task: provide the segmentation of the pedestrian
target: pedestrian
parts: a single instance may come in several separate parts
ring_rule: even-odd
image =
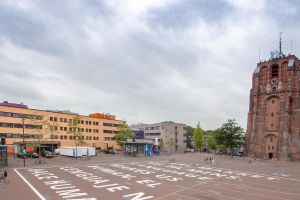
[[[212,163],[212,159],[213,158],[209,157],[210,165]]]
[[[2,179],[4,184],[4,172],[5,171],[1,170],[0,177],[0,183],[2,183]]]
[[[215,162],[213,156],[212,158],[212,165],[213,167]]]
[[[3,180],[4,184],[6,183],[10,183],[9,182],[7,179],[8,173],[5,168],[3,172],[3,178],[4,176]]]

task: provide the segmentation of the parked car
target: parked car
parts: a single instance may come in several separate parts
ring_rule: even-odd
[[[41,156],[47,158],[53,158],[54,157],[52,153],[49,151],[45,151],[41,153]]]
[[[107,149],[109,150],[105,150],[105,154],[117,154],[118,152],[114,149]]]
[[[39,153],[38,155],[35,151],[34,153],[29,154],[29,157],[34,158],[39,158]]]
[[[26,153],[18,153],[16,154],[17,158],[26,159],[28,158],[28,154]]]

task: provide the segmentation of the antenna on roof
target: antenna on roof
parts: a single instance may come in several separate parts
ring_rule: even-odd
[[[283,55],[282,52],[282,43],[281,38],[282,32],[279,33],[280,38],[279,45],[279,52],[280,56]]]
[[[293,52],[293,40],[291,40],[290,46],[291,50],[290,48],[290,53],[292,56]]]
[[[261,56],[260,47],[259,50],[259,63],[261,60]]]

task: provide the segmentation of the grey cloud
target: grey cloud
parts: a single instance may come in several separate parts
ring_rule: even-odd
[[[176,1],[159,8],[154,7],[139,15],[120,10],[113,6],[109,6],[106,1],[61,1],[41,2],[32,1],[31,7],[24,10],[0,4],[0,30],[0,53],[1,93],[6,100],[25,101],[32,107],[55,109],[69,109],[84,114],[95,112],[112,112],[119,118],[127,120],[129,124],[141,122],[148,123],[169,120],[195,125],[199,120],[204,128],[216,128],[229,118],[236,118],[245,128],[248,108],[248,100],[252,73],[258,60],[258,48],[261,48],[261,57],[268,59],[270,50],[278,46],[278,32],[284,28],[286,38],[294,38],[294,52],[300,44],[296,37],[300,32],[296,26],[292,26],[295,20],[285,24],[279,21],[273,12],[277,5],[265,7],[263,11],[241,11],[222,1]],[[287,20],[291,15],[287,11],[282,20]],[[287,42],[285,42],[285,51],[289,52]]]

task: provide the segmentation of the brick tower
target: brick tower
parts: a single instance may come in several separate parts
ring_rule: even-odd
[[[294,160],[300,160],[300,61],[296,56],[292,55],[284,56],[281,51],[272,51],[270,60],[258,63],[252,78],[252,88],[250,91],[250,98],[246,137],[246,153],[250,156],[255,156],[269,158],[276,158],[285,160],[289,159]]]

